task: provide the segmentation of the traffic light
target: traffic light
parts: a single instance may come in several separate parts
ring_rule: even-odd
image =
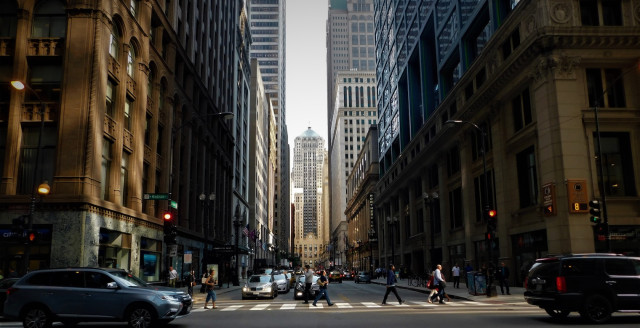
[[[489,232],[493,232],[497,230],[497,211],[488,207],[486,207],[484,212],[485,218],[487,222],[487,231]]]
[[[28,230],[24,236],[25,240],[25,243],[29,244],[33,244],[39,241],[39,235],[37,231],[35,230]]]
[[[177,243],[176,239],[178,234],[177,226],[174,223],[174,214],[170,211],[165,211],[162,216],[164,223],[164,239],[167,244],[175,244]]]
[[[594,200],[589,201],[589,204],[590,208],[589,213],[591,214],[590,218],[590,222],[596,224],[596,226],[600,225],[601,224],[601,220],[600,215],[601,217],[601,211],[600,209],[601,205],[599,201],[594,199]]]

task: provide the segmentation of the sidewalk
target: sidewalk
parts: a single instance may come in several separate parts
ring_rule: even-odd
[[[453,299],[488,302],[503,303],[524,302],[524,288],[520,287],[510,287],[510,295],[502,295],[500,292],[500,287],[496,285],[496,290],[498,295],[490,297],[483,295],[474,295],[469,293],[466,284],[462,283],[460,284],[460,288],[453,288],[453,283],[447,281],[448,285],[445,289],[445,292]],[[424,287],[417,287],[408,285],[408,279],[398,279],[396,286],[398,288],[411,290],[424,293],[430,293],[430,291]],[[386,278],[380,278],[376,279],[372,279],[372,283],[382,285],[386,285]]]

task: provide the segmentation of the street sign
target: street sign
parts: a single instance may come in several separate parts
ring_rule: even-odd
[[[170,198],[170,193],[144,193],[143,198],[145,200],[169,200]]]
[[[169,257],[173,257],[177,256],[178,247],[177,246],[179,245],[168,245],[168,252]]]
[[[231,254],[235,252],[235,249],[233,245],[226,245],[224,246],[219,246],[213,247],[213,252],[220,254]]]
[[[183,263],[186,264],[191,264],[192,262],[192,252],[190,251],[185,251],[184,255],[183,256]]]
[[[588,204],[589,200],[586,185],[587,187],[586,180],[567,180],[567,191],[569,202],[569,213],[588,213],[589,211]]]
[[[177,210],[178,209],[178,205],[177,201],[171,200],[170,201],[170,207],[171,207]]]

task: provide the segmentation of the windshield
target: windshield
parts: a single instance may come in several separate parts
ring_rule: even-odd
[[[254,283],[267,283],[271,281],[270,276],[266,275],[263,275],[259,276],[251,276],[249,282]]]
[[[286,278],[284,274],[279,274],[274,276],[274,280],[285,280]]]
[[[300,276],[299,277],[299,282],[301,283],[305,283],[305,277],[306,276],[302,275]],[[319,278],[319,277],[314,275],[313,278],[312,283],[316,283]]]
[[[110,271],[109,273],[114,276],[117,277],[119,282],[124,285],[127,286],[132,287],[130,286],[147,287],[147,283],[135,276],[125,271]]]

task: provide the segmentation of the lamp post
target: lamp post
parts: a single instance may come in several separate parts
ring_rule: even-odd
[[[40,154],[42,142],[42,136],[44,131],[45,117],[45,105],[38,93],[28,85],[18,80],[14,80],[10,82],[13,88],[20,91],[26,89],[35,95],[40,104],[40,123],[36,153],[33,174],[32,176],[33,182],[28,216],[29,222],[27,223],[28,229],[27,235],[31,234],[33,229],[33,216],[35,211],[36,201],[36,193],[43,195],[48,195],[50,188],[46,181],[38,186],[36,185],[38,180],[37,176],[39,169]],[[30,242],[26,242],[25,246],[24,261],[24,274],[28,271],[30,259]]]
[[[395,217],[386,217],[386,221],[388,222],[390,228],[391,244],[391,248],[392,252],[391,259],[389,264],[394,264],[395,258],[395,252],[394,231],[394,227],[397,223],[398,221],[398,217],[394,216]]]
[[[487,134],[485,130],[481,128],[475,123],[469,121],[459,120],[449,120],[444,123],[447,124],[467,124],[472,126],[481,133],[482,138],[481,147],[482,158],[483,166],[483,181],[485,189],[482,196],[483,208],[483,213],[489,212],[490,207],[488,200],[488,194],[490,190],[489,187],[487,178],[486,157],[486,150],[485,141]],[[493,258],[492,241],[487,239],[487,244],[490,267],[493,262]],[[491,294],[492,289],[491,286],[492,281],[491,277],[487,277],[487,297],[493,296]],[[494,267],[494,269],[497,269],[497,263]],[[489,276],[493,274],[488,272]]]
[[[211,204],[215,201],[216,197],[215,193],[211,193],[207,196],[203,191],[198,198],[202,202],[203,206],[203,218],[204,238],[204,242],[202,262],[202,267],[204,271],[203,273],[207,271],[206,265],[207,266],[209,247],[208,236],[210,228],[210,208]]]
[[[233,223],[235,228],[235,265],[234,286],[239,286],[239,280],[238,275],[239,273],[238,268],[239,260],[239,228],[244,224],[244,220],[246,213],[244,209],[240,217],[239,203],[236,207],[235,212],[234,219]]]

